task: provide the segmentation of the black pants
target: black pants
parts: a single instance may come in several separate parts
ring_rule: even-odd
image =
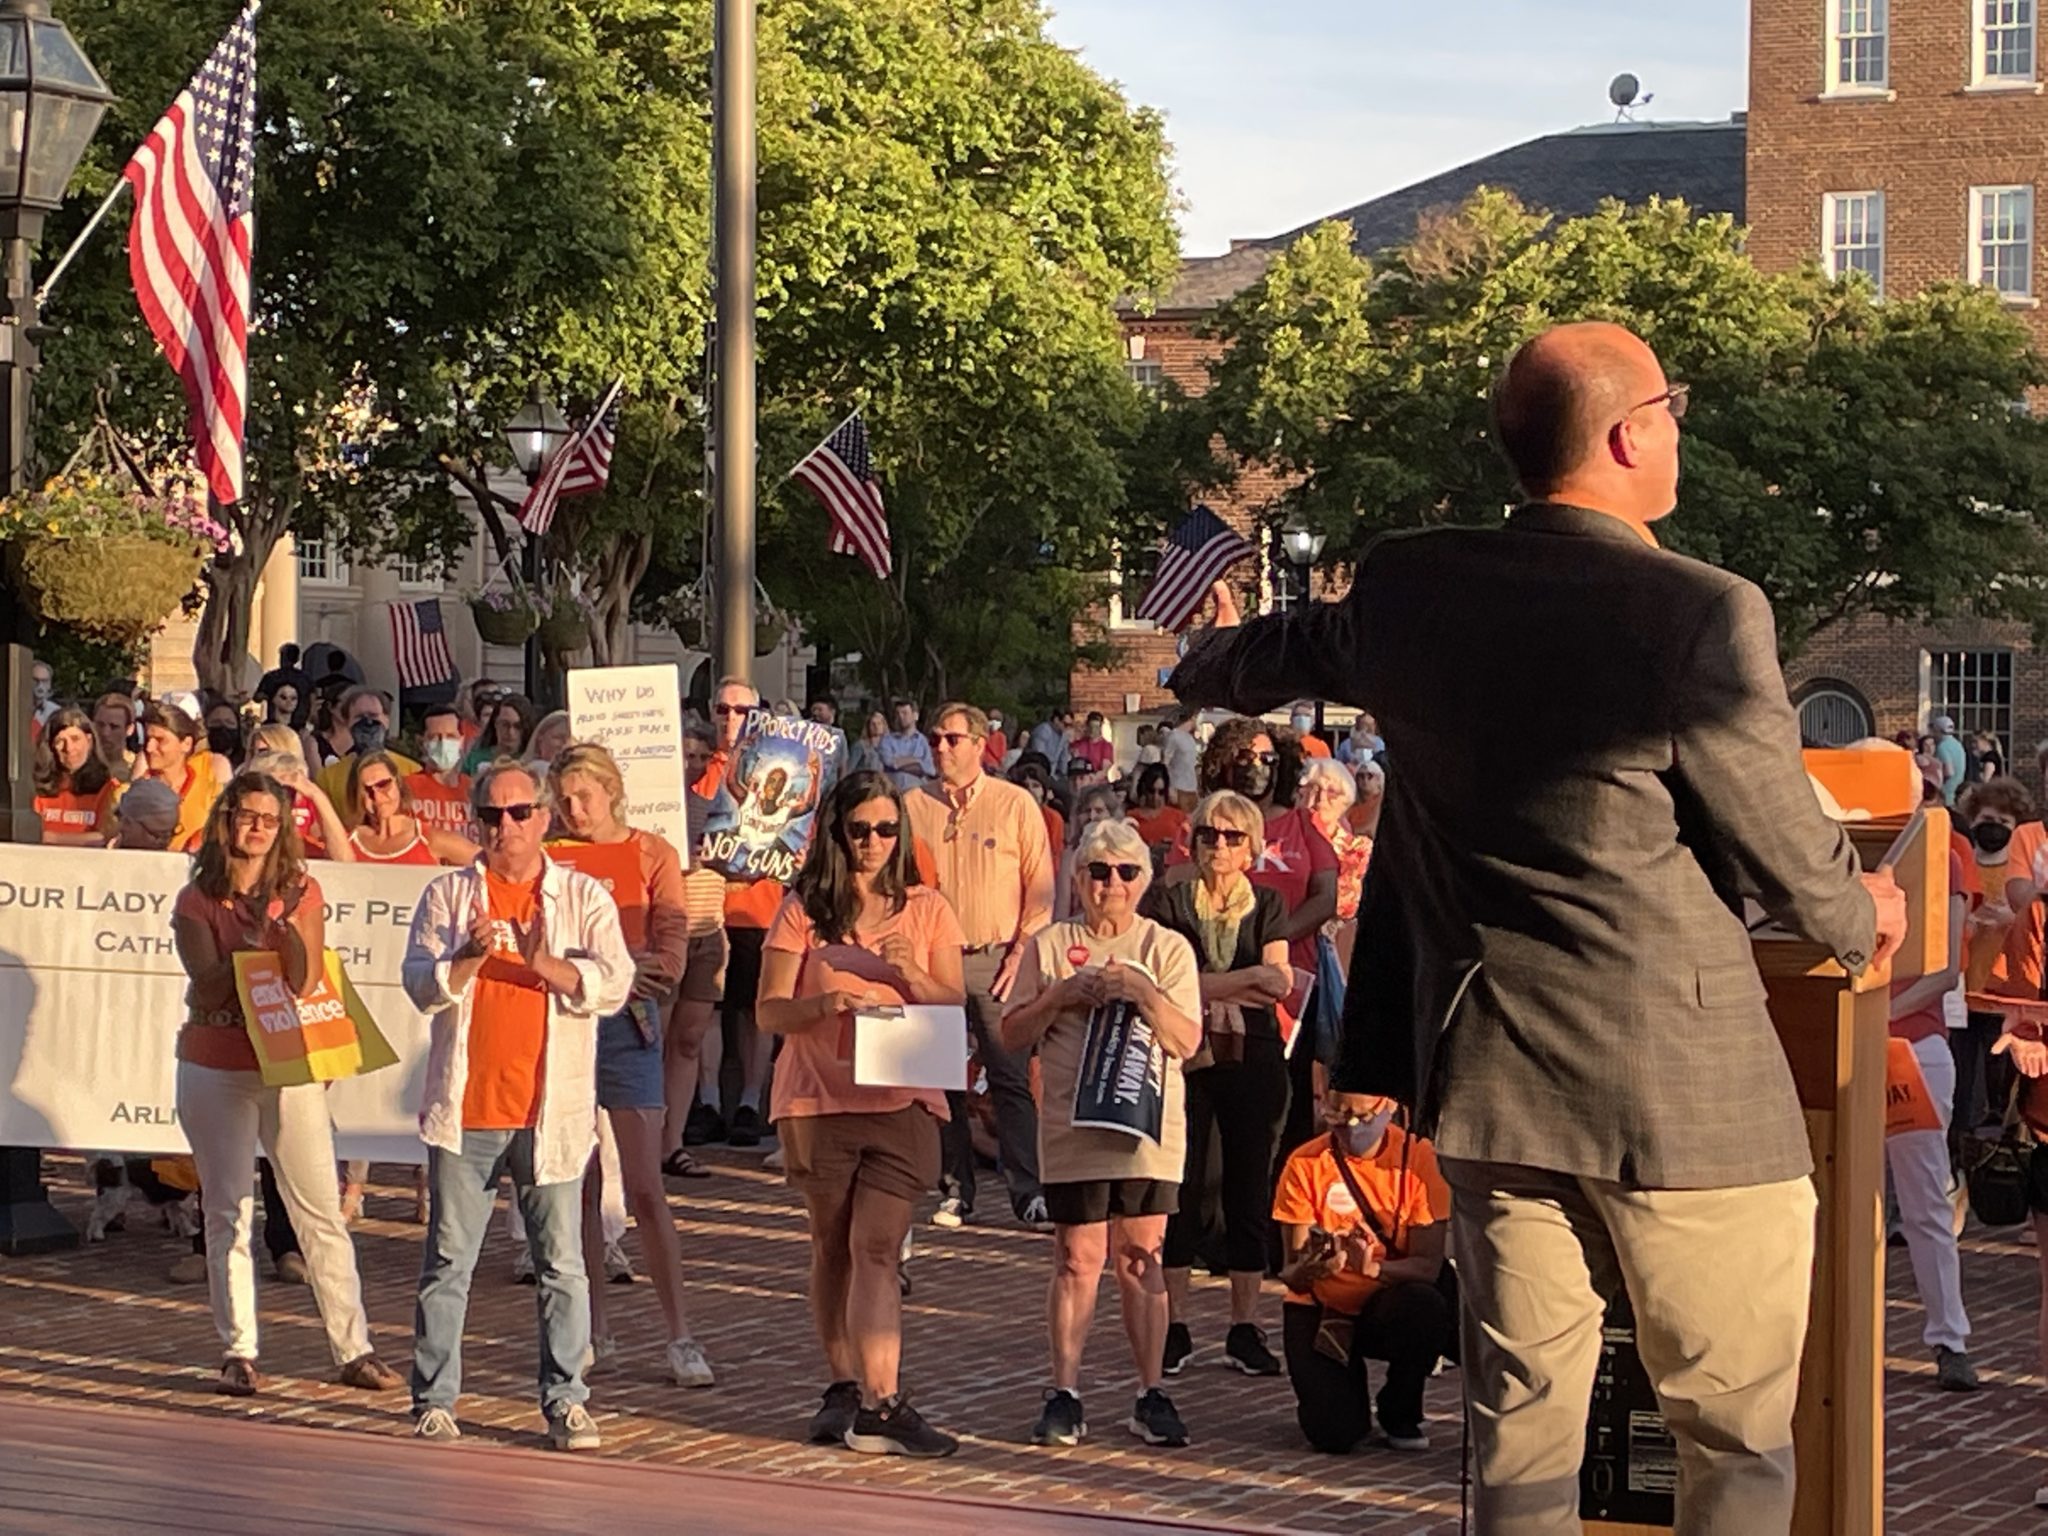
[[[1232,1272],[1264,1273],[1267,1263],[1272,1203],[1271,1168],[1289,1103],[1288,1067],[1278,1038],[1246,1038],[1244,1060],[1218,1063],[1184,1074],[1186,1110],[1186,1157],[1179,1210],[1168,1222],[1162,1258],[1167,1268],[1191,1268],[1201,1244],[1203,1211],[1212,1167],[1211,1142],[1220,1144],[1221,1159],[1218,1185],[1227,1267]]]
[[[1012,1052],[1002,1045],[1000,1035],[1001,1006],[989,993],[1002,959],[996,952],[965,955],[963,967],[968,1018],[996,1112],[1000,1168],[1014,1214],[1021,1218],[1027,1206],[1042,1195],[1038,1164],[1038,1114],[1030,1086],[1029,1052]],[[975,1207],[977,1175],[966,1092],[948,1092],[949,1121],[942,1128],[942,1196],[958,1199],[968,1212]]]
[[[1382,1286],[1369,1297],[1354,1323],[1349,1363],[1339,1362],[1314,1347],[1324,1314],[1320,1306],[1288,1302],[1283,1309],[1284,1356],[1301,1429],[1313,1449],[1339,1455],[1352,1450],[1371,1430],[1367,1359],[1384,1360],[1388,1370],[1375,1404],[1382,1428],[1391,1433],[1413,1433],[1422,1424],[1424,1387],[1438,1358],[1449,1352],[1455,1320],[1453,1308],[1439,1287],[1414,1281]]]
[[[1988,1118],[2002,1120],[2010,1087],[2010,1075],[2004,1069],[2008,1058],[1993,1058],[1989,1051],[2003,1030],[2004,1014],[1970,1010],[1965,1031],[1949,1031],[1948,1042],[1956,1063],[1956,1088],[1949,1134],[1952,1155],[1959,1155],[1965,1139],[1975,1134]]]

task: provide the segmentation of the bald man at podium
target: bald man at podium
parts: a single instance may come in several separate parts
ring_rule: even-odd
[[[1513,356],[1493,392],[1495,435],[1527,497],[1500,529],[1447,528],[1383,538],[1364,556],[1346,598],[1242,623],[1220,587],[1216,629],[1195,636],[1170,683],[1183,702],[1259,713],[1306,695],[1373,709],[1389,746],[1387,799],[1360,918],[1336,1087],[1393,1095],[1414,1106],[1453,1192],[1451,1248],[1460,1276],[1478,1527],[1485,1536],[1579,1536],[1579,1469],[1607,1299],[1625,1280],[1646,1365],[1679,1450],[1678,1531],[1693,1536],[1783,1536],[1793,1512],[1793,1413],[1813,1262],[1815,1197],[1807,1132],[1741,915],[1746,898],[1859,974],[1904,941],[1906,903],[1888,874],[1863,875],[1848,837],[1822,813],[1803,768],[1766,597],[1748,581],[1660,548],[1652,525],[1675,507],[1686,385],[1668,380],[1651,348],[1620,326],[1574,323],[1539,334]]]

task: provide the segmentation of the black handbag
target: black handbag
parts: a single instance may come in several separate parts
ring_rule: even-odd
[[[1980,1222],[1989,1227],[2018,1226],[2027,1220],[2031,1207],[2030,1191],[2035,1151],[2032,1137],[2018,1115],[2020,1083],[2015,1083],[1999,1139],[1973,1163],[1965,1175],[1969,1206]]]

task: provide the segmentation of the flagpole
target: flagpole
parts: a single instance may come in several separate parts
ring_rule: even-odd
[[[70,244],[36,291],[35,302],[39,308],[45,303],[52,289],[124,192],[129,189],[130,184],[124,175],[117,182],[88,222]]]
[[[857,405],[809,451],[792,464],[776,481],[778,485],[792,476],[796,468],[826,443],[865,409],[864,405]]]

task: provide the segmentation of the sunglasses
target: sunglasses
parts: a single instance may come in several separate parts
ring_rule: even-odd
[[[261,813],[250,811],[236,811],[233,816],[233,823],[236,828],[243,830],[258,829],[268,831],[277,831],[281,825],[281,819],[277,814]]]
[[[935,732],[932,738],[935,744],[945,745],[948,749],[957,749],[976,740],[971,734],[958,732]]]
[[[484,806],[477,811],[478,820],[485,827],[498,828],[507,817],[522,825],[527,822],[541,809],[531,802],[506,806]]]
[[[756,706],[742,706],[719,703],[714,706],[714,713],[721,717],[745,716]]]
[[[1142,866],[1130,863],[1112,864],[1095,860],[1087,865],[1088,875],[1094,883],[1107,885],[1113,872],[1121,883],[1127,886],[1135,884],[1143,872]]]
[[[1194,829],[1192,836],[1197,845],[1212,848],[1221,845],[1233,848],[1244,846],[1249,841],[1249,834],[1241,829],[1227,828],[1215,826],[1204,826]]]
[[[1239,763],[1256,763],[1271,768],[1278,764],[1278,752],[1270,750],[1263,752],[1244,751],[1238,754],[1234,760]]]
[[[850,842],[864,843],[872,839],[895,841],[900,834],[900,822],[896,820],[873,822],[850,821],[845,824],[846,834]]]
[[[393,778],[387,778],[379,781],[362,781],[360,787],[366,795],[380,795],[387,791],[397,789],[397,781]]]

